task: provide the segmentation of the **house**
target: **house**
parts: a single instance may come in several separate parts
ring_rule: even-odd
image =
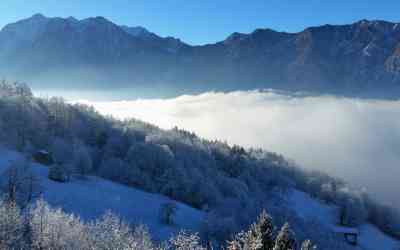
[[[45,150],[39,150],[33,154],[33,159],[34,161],[43,165],[49,166],[53,164],[54,163],[53,160],[51,153]]]
[[[352,245],[356,245],[358,244],[358,240],[359,232],[357,228],[341,226],[334,226],[333,229],[333,231],[335,234],[343,236],[345,241],[350,244]]]

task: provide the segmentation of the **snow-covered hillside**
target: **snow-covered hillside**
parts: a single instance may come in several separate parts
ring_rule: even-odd
[[[40,179],[40,185],[43,192],[43,198],[51,205],[55,207],[60,207],[67,212],[80,216],[83,220],[91,220],[101,216],[108,211],[120,216],[128,222],[135,224],[143,224],[147,226],[155,240],[163,240],[167,239],[182,229],[194,232],[199,231],[204,216],[203,212],[178,202],[175,202],[178,208],[175,219],[175,225],[171,226],[167,226],[160,223],[159,216],[159,211],[161,204],[173,201],[164,196],[149,193],[108,181],[98,177],[89,177],[84,180],[73,179],[70,183],[60,183],[52,181],[48,179],[48,167],[33,163],[33,169]],[[0,151],[0,174],[16,159],[22,156],[17,153],[1,148]]]
[[[338,213],[337,208],[323,203],[311,197],[307,194],[299,191],[294,190],[290,194],[287,200],[289,205],[296,211],[298,215],[304,219],[311,220],[315,219],[324,225],[334,230],[337,222],[336,220],[337,216],[334,216]],[[359,234],[359,246],[353,249],[374,250],[394,250],[399,248],[400,243],[396,240],[386,235],[370,224],[365,224],[358,228]]]
[[[43,192],[42,196],[50,205],[63,208],[66,212],[78,215],[85,220],[92,220],[110,211],[120,216],[130,223],[139,223],[148,226],[153,237],[158,240],[164,240],[176,233],[182,228],[193,232],[199,231],[205,215],[203,212],[176,201],[178,208],[174,226],[167,226],[160,223],[159,218],[159,207],[166,202],[172,202],[168,197],[145,192],[97,177],[89,177],[85,179],[74,179],[68,183],[58,183],[48,179],[48,167],[36,163],[32,164],[34,172],[38,175]],[[336,226],[337,208],[313,198],[307,194],[294,189],[285,196],[286,202],[282,203],[289,207],[301,218],[305,220],[315,220],[333,231]],[[353,249],[378,250],[392,250],[399,246],[399,242],[386,235],[370,224],[365,224],[358,228],[360,234],[359,245]],[[15,160],[22,156],[18,153],[0,147],[0,174]]]

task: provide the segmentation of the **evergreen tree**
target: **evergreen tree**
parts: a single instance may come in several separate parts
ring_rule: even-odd
[[[295,248],[295,243],[296,243],[293,231],[290,228],[289,224],[287,223],[285,223],[285,224],[280,231],[275,241],[275,245],[273,249],[274,250],[294,250]]]
[[[261,246],[260,250],[270,250],[273,248],[274,242],[273,235],[274,227],[272,222],[272,218],[267,214],[265,210],[263,210],[261,214],[259,216],[257,222],[252,225],[250,230],[253,235],[257,235],[257,237],[261,238],[262,248]]]
[[[314,246],[310,240],[306,240],[302,243],[301,250],[315,250],[317,249],[316,246]]]
[[[261,234],[255,234],[250,230],[246,232],[241,232],[237,234],[233,240],[228,242],[228,246],[227,249],[230,250],[260,250],[263,248]]]

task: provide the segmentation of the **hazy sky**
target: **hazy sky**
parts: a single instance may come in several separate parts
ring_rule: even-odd
[[[362,19],[382,19],[399,22],[400,18],[398,14],[400,7],[400,0],[337,0],[333,1],[313,0],[253,0],[249,1],[239,0],[204,0],[198,1],[176,0],[93,0],[0,0],[0,26],[39,13],[49,16],[59,16],[63,17],[74,16],[78,18],[83,18],[91,16],[104,16],[117,23],[131,25],[141,25],[163,36],[171,35],[180,38],[184,41],[193,44],[203,44],[222,40],[234,31],[243,32],[249,32],[257,28],[265,27],[292,32],[302,30],[304,27],[329,23],[336,24],[350,23]]]

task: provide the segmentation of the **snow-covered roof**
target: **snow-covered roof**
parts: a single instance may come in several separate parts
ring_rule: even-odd
[[[357,228],[356,228],[340,226],[334,226],[332,227],[333,231],[333,232],[337,233],[350,234],[357,234],[358,236],[359,232]]]

